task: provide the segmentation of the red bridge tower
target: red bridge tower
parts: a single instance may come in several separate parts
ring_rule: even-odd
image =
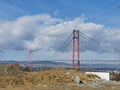
[[[75,52],[77,52],[77,57],[78,69],[80,69],[80,39],[79,30],[73,30],[72,43],[72,67],[74,70],[75,66],[75,59],[76,55]]]

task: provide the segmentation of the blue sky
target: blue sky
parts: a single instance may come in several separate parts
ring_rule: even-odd
[[[119,3],[120,1],[118,0],[91,0],[93,1],[87,0],[75,0],[77,1],[71,0],[1,0],[0,3],[0,12],[1,10],[0,17],[2,19],[15,19],[21,16],[26,15],[34,15],[43,13],[53,15],[55,17],[64,18],[68,17],[69,18],[73,18],[78,17],[82,15],[84,15],[89,19],[85,20],[88,21],[107,25],[108,27],[112,25],[113,27],[113,23],[116,27],[119,27],[120,25],[119,23],[120,19],[119,17],[120,15]],[[54,15],[54,12],[57,11],[57,15]]]
[[[24,44],[24,41],[25,45],[34,41],[38,40],[39,37],[33,38],[35,37],[32,33],[32,29],[31,31],[27,31],[24,33],[23,26],[24,23],[24,28],[34,28],[34,26],[33,23],[27,24],[27,26],[25,22],[30,23],[24,20],[28,20],[28,18],[31,18],[31,20],[34,20],[34,16],[40,19],[44,16],[35,16],[38,15],[45,15],[46,17],[54,22],[56,26],[52,25],[54,24],[47,25],[47,27],[49,26],[58,27],[56,22],[58,22],[62,24],[65,22],[78,22],[74,20],[77,18],[81,17],[85,20],[82,23],[79,21],[82,26],[83,24],[90,26],[92,22],[93,29],[94,27],[94,26],[99,28],[96,29],[100,29],[104,30],[99,32],[104,33],[105,33],[110,29],[111,33],[110,31],[109,34],[102,35],[105,36],[106,40],[102,39],[101,39],[104,44],[110,46],[110,48],[114,47],[114,49],[119,45],[118,41],[117,41],[119,37],[119,33],[117,39],[116,39],[115,34],[120,31],[120,7],[120,1],[118,0],[0,0],[0,23],[0,28],[2,31],[1,35],[10,35],[9,37],[13,40],[12,34],[13,34],[17,35],[13,37],[17,38],[16,39],[10,42],[8,38],[4,40],[1,40],[1,43],[7,43],[11,44],[6,46],[9,47],[13,46],[13,48],[19,48],[17,49],[7,49],[1,48],[4,52],[4,57],[1,57],[1,59],[10,60],[8,59],[19,60],[26,60],[27,58],[27,53],[28,51],[26,50],[24,45],[22,46],[17,45],[20,44]],[[115,55],[113,55],[113,53],[118,53],[116,54],[120,53],[115,50],[115,51],[111,53],[111,51],[109,50],[101,50],[95,49],[95,50],[92,48],[90,48],[91,52],[93,50],[93,54],[88,51],[87,51],[88,47],[85,45],[83,45],[87,47],[83,47],[87,52],[83,52],[81,56],[82,59],[87,59],[92,56],[92,60],[95,54],[95,59],[111,59],[115,58],[116,59]],[[34,58],[39,59],[49,59],[49,53],[42,50],[39,50],[35,53]],[[109,41],[107,37],[111,37],[112,36],[109,35],[113,35],[112,37],[116,40],[110,41]],[[43,27],[45,25],[36,25],[35,28],[39,27]],[[8,32],[10,31],[5,28],[8,26],[10,26],[7,28],[11,28],[12,32]],[[91,31],[91,35],[94,34],[93,37],[96,38],[94,31]],[[17,24],[16,31],[12,28]],[[45,31],[39,31],[40,29],[35,29],[41,33]],[[43,55],[42,52],[45,52],[48,56]],[[115,42],[116,45],[111,45],[112,42]],[[50,53],[54,53],[54,48]],[[97,53],[103,51],[105,53]],[[89,27],[86,32],[89,32]],[[1,36],[0,39],[5,38]],[[70,53],[67,54],[69,58]],[[8,33],[3,32],[6,30]],[[44,20],[42,21],[46,23],[44,18]],[[104,29],[108,29],[105,32]],[[27,36],[31,34],[31,37]],[[18,47],[14,46],[16,45],[20,46]],[[49,44],[53,46],[54,46],[53,44]],[[36,24],[37,20],[34,24]],[[11,25],[11,23],[13,24],[15,25]],[[24,39],[22,38],[24,35]],[[52,46],[48,46],[51,48]],[[88,55],[88,57],[84,56]],[[48,36],[45,37],[49,38]],[[6,25],[6,27],[3,26]],[[115,31],[115,32],[112,31],[116,30]],[[26,42],[26,41],[28,41],[30,42]],[[15,45],[12,44],[15,43]],[[31,27],[28,26],[33,26]],[[43,46],[39,47],[40,48]]]

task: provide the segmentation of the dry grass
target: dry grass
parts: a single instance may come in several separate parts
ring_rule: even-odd
[[[61,68],[54,69],[50,70],[47,70],[39,72],[28,72],[24,71],[24,68],[17,65],[8,65],[0,68],[0,90],[119,90],[120,86],[120,83],[115,85],[107,85],[106,87],[96,88],[91,88],[82,86],[74,85],[74,82],[72,80],[72,76],[79,76],[81,80],[87,83],[90,83],[94,81],[99,79],[99,77],[95,75],[86,75],[85,73],[74,70],[68,70]]]
[[[24,68],[19,66],[20,65],[6,65],[8,66],[4,66],[0,68],[1,72],[2,72],[0,76],[0,87],[4,88],[6,87],[10,87],[25,86],[25,87],[36,86],[40,84],[45,85],[62,85],[71,83],[75,83],[72,81],[72,77],[79,76],[81,80],[87,83],[89,83],[93,81],[91,80],[99,79],[99,77],[95,75],[86,75],[85,73],[74,70],[68,70],[61,68],[54,69],[50,70],[47,70],[39,72],[28,72],[24,71]]]

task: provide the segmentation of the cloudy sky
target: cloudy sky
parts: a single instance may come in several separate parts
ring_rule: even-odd
[[[120,1],[118,0],[0,0],[0,53],[1,55],[0,59],[3,60],[27,60],[28,58],[28,53],[29,49],[34,51],[34,55],[33,59],[36,60],[49,60],[52,55],[57,52],[61,46],[65,41],[70,34],[72,33],[73,29],[78,29],[83,33],[94,39],[94,41],[81,37],[80,36],[81,54],[81,59],[103,59],[101,60],[108,59],[119,59],[120,51],[120,46],[119,48],[120,42]],[[71,45],[69,45],[60,55],[54,58],[55,59],[71,59]]]

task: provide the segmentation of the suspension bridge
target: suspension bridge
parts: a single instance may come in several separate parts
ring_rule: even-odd
[[[119,66],[120,60],[81,60],[80,58],[81,54],[80,50],[81,51],[80,45],[81,45],[80,43],[81,37],[85,39],[90,40],[93,42],[97,42],[95,39],[83,33],[78,30],[75,30],[74,28],[73,32],[71,32],[69,36],[66,38],[64,42],[61,46],[57,51],[58,52],[56,52],[51,56],[49,60],[33,60],[33,51],[29,51],[29,65],[31,68],[32,61],[52,61],[67,62],[71,62],[71,66],[72,68],[76,68],[80,69],[81,68],[81,64],[82,62],[85,63],[92,63],[90,62],[97,63],[101,63],[105,64],[103,63],[108,63],[108,62],[113,64],[117,64],[117,66]],[[66,48],[70,46],[70,44],[72,49],[72,53],[70,57],[71,57],[71,61],[70,59],[65,59],[67,60],[63,59],[53,59],[61,55],[66,49]],[[100,67],[103,68],[107,68],[107,66],[99,66],[100,69]],[[108,68],[110,68],[113,66],[108,66]],[[77,67],[75,66],[76,64],[77,61]]]

